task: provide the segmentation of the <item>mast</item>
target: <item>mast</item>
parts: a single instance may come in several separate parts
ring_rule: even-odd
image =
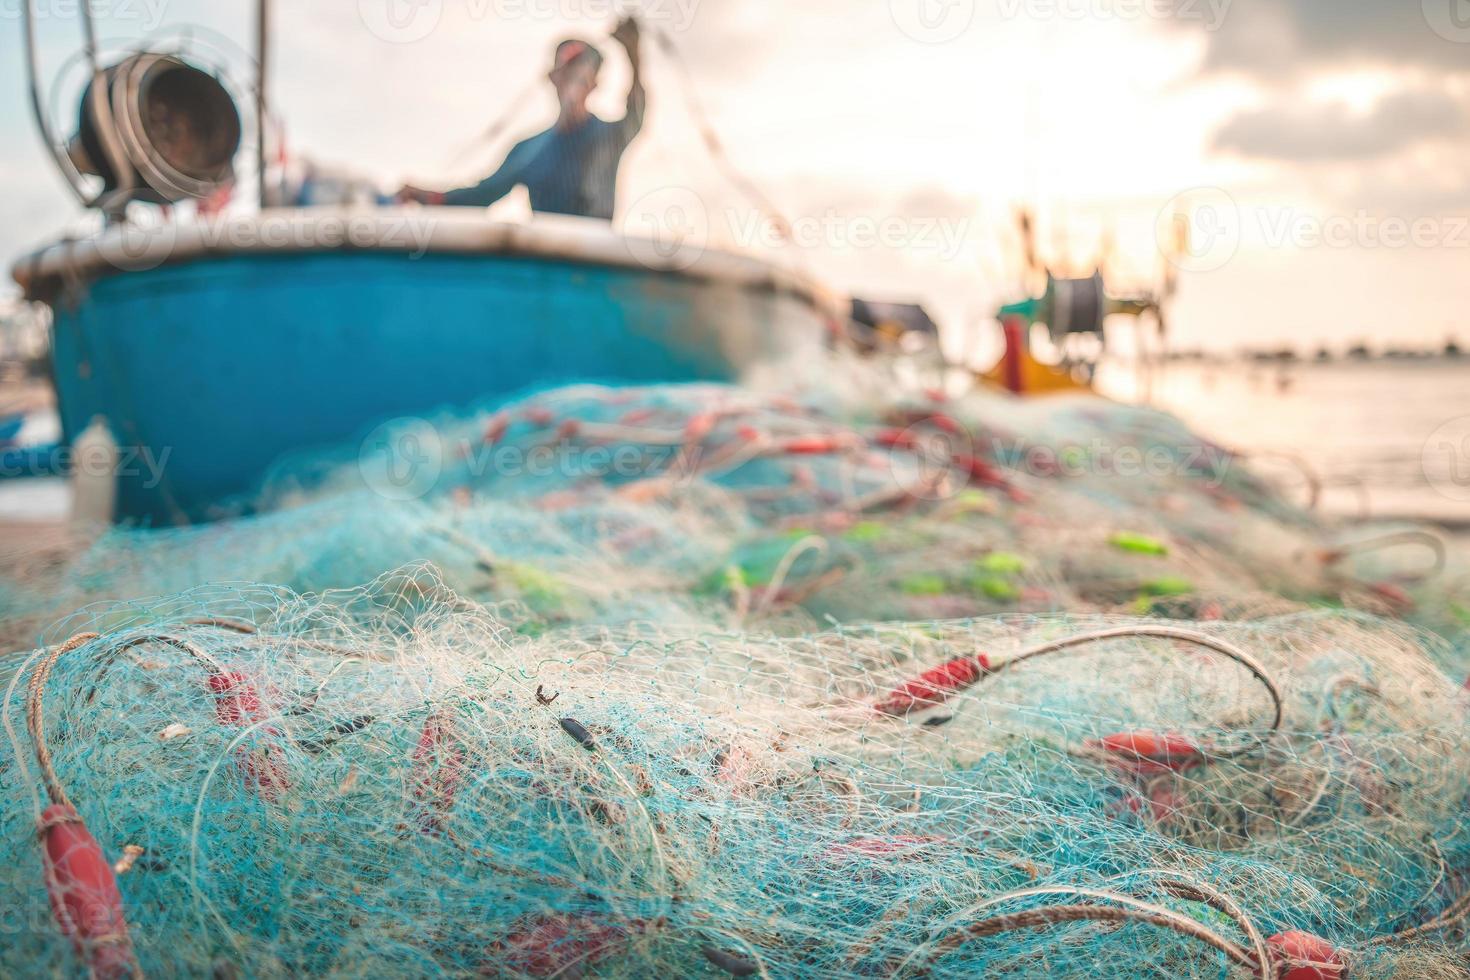
[[[23,0],[21,9],[28,84],[32,111],[40,133],[48,153],[79,202],[85,206],[89,204],[86,193],[71,176],[71,172],[51,129],[41,96],[34,15],[32,0]]]
[[[256,103],[255,107],[257,127],[256,154],[259,206],[263,211],[267,204],[267,158],[266,135],[267,131],[266,112],[267,101],[266,92],[269,58],[270,0],[257,0],[256,34],[257,64]]]

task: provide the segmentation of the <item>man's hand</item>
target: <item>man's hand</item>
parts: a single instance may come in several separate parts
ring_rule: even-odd
[[[630,15],[620,21],[610,36],[622,45],[627,51],[630,57],[637,59],[641,35],[641,30],[636,17]]]
[[[406,183],[396,194],[395,198],[398,203],[416,203],[426,205],[433,205],[443,203],[444,193],[417,187]]]

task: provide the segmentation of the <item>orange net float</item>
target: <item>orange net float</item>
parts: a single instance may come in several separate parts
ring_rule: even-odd
[[[45,685],[58,658],[99,637],[94,633],[81,633],[54,649],[40,661],[30,683],[26,707],[27,725],[50,804],[37,820],[45,883],[52,914],[62,934],[68,937],[92,976],[101,980],[140,976],[114,869],[66,794],[55,773],[45,735],[43,711]]]

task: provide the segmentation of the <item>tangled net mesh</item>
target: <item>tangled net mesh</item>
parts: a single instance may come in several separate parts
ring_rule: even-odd
[[[258,515],[175,531],[113,530],[11,582],[2,614],[30,648],[0,662],[8,749],[0,769],[0,832],[18,857],[0,869],[6,972],[178,975],[837,976],[1465,976],[1470,892],[1469,765],[1458,556],[1424,528],[1338,528],[1293,507],[1231,457],[1158,414],[1085,399],[1038,407],[978,396],[957,403],[920,399],[858,411],[827,401],[697,385],[643,390],[569,389],[435,425],[431,477],[413,476],[403,440],[283,464],[255,499]],[[117,901],[80,856],[90,840],[106,858]],[[1122,446],[1160,461],[1143,471],[1101,462]]]

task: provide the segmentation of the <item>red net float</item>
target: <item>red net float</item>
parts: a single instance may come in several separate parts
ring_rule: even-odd
[[[1176,820],[1185,802],[1184,798],[1167,779],[1160,779],[1136,792],[1130,791],[1121,799],[1108,805],[1107,810],[1108,816],[1119,817],[1127,815],[1148,820],[1161,827],[1167,827]]]
[[[717,752],[714,759],[714,778],[721,784],[729,788],[732,793],[742,793],[755,785],[758,767],[756,759],[745,749],[739,746],[733,746],[727,750],[723,748]]]
[[[1273,935],[1265,941],[1271,954],[1274,980],[1340,980],[1347,976],[1346,962],[1341,952],[1320,937],[1299,930],[1290,930]]]
[[[712,432],[718,420],[716,413],[710,412],[703,412],[691,416],[684,427],[684,442],[691,445],[703,442]]]
[[[778,451],[793,455],[829,455],[843,453],[853,448],[852,440],[844,436],[806,436],[788,440],[778,447]]]
[[[872,437],[872,442],[876,445],[887,448],[895,449],[914,450],[918,448],[918,441],[910,431],[890,428],[881,430]]]
[[[217,718],[221,724],[234,727],[245,727],[257,721],[263,716],[263,705],[258,693],[245,675],[236,671],[228,671],[209,675],[208,686],[215,696],[215,709]]]
[[[1185,771],[1203,764],[1206,759],[1199,747],[1183,736],[1144,731],[1111,734],[1085,743],[1086,747],[1103,753],[1108,764],[1118,770],[1140,776],[1148,776]]]
[[[237,671],[224,671],[209,674],[208,686],[215,696],[215,709],[218,720],[224,726],[246,728],[258,722],[267,715],[259,692],[245,675]],[[245,776],[246,785],[256,791],[260,797],[268,802],[277,802],[290,788],[290,780],[279,749],[268,745],[257,747],[241,746],[237,751],[237,760]],[[269,735],[279,736],[280,732],[271,726],[261,730]]]
[[[624,413],[619,420],[620,424],[627,426],[635,426],[645,424],[654,418],[655,414],[653,410],[648,408],[635,408]]]
[[[493,959],[485,972],[497,975],[518,973],[540,977],[554,976],[582,970],[623,951],[633,936],[646,930],[649,924],[640,920],[623,924],[609,923],[589,916],[549,915],[533,919],[495,946]]]
[[[72,805],[58,802],[48,807],[40,817],[39,825],[46,884],[52,912],[62,933],[71,939],[79,957],[86,962],[93,977],[103,980],[139,975],[114,871]]]
[[[942,705],[950,698],[976,683],[991,672],[990,658],[983,654],[956,658],[921,674],[896,689],[875,705],[877,712],[889,715],[904,715],[916,710],[921,710]]]
[[[464,773],[464,755],[454,738],[450,720],[436,712],[426,719],[412,758],[411,786],[415,804],[415,823],[418,830],[428,836],[442,833]]]
[[[902,835],[885,838],[859,838],[831,845],[824,851],[824,856],[830,859],[839,860],[861,857],[878,859],[891,857],[900,860],[906,860],[927,849],[949,844],[947,837]]]
[[[1001,469],[993,464],[972,455],[960,453],[952,457],[953,465],[967,475],[970,481],[977,485],[1002,489],[1009,489],[1011,485]]]
[[[1385,582],[1378,582],[1367,585],[1369,593],[1387,603],[1394,612],[1406,612],[1413,611],[1416,605],[1415,600],[1405,589],[1395,583]]]
[[[1175,820],[1185,804],[1185,800],[1176,787],[1168,781],[1160,781],[1148,791],[1148,803],[1151,814],[1155,822],[1160,825],[1166,825]]]
[[[964,426],[957,420],[951,416],[941,413],[933,413],[921,420],[946,433],[952,435],[968,435]]]
[[[507,434],[511,421],[510,417],[504,413],[497,413],[488,420],[482,435],[483,445],[493,447],[499,444]]]

